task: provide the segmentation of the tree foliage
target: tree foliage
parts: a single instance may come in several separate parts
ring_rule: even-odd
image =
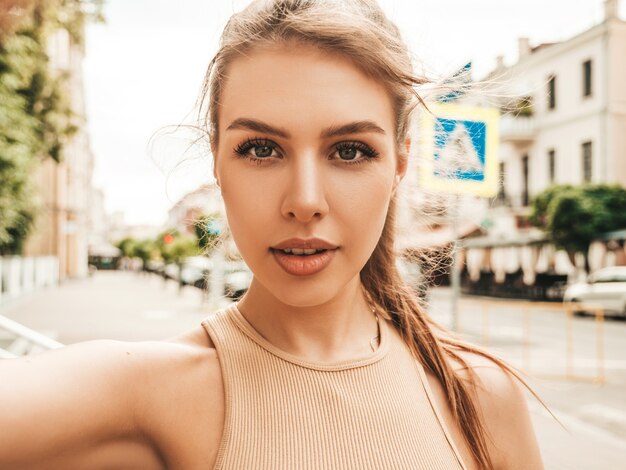
[[[125,237],[114,244],[121,251],[123,256],[131,258],[135,256],[135,246],[137,242],[134,238],[130,237]]]
[[[197,238],[182,234],[176,230],[168,230],[159,235],[156,240],[155,244],[162,258],[166,263],[171,262],[181,264],[186,257],[195,256],[199,255],[200,251]],[[164,242],[166,241],[168,235],[171,237],[169,243]]]
[[[222,224],[221,221],[221,217],[219,213],[214,213],[200,216],[194,221],[194,229],[196,237],[197,238],[199,247],[203,254],[209,256],[215,247],[218,238],[220,234]]]
[[[202,233],[197,236],[190,236],[185,234],[181,234],[178,230],[172,229],[161,233],[154,239],[148,239],[138,240],[132,237],[126,237],[116,242],[115,246],[120,249],[124,256],[131,258],[138,258],[142,260],[144,267],[149,260],[161,259],[167,263],[173,262],[181,265],[186,257],[197,256],[207,254],[200,237]]]
[[[139,258],[142,262],[142,269],[145,270],[147,262],[157,257],[159,252],[155,240],[151,239],[147,239],[137,240],[131,237],[125,237],[117,242],[115,246],[122,252],[123,256],[130,258]]]
[[[618,185],[598,184],[586,184],[581,186],[563,185],[553,185],[537,196],[532,203],[530,219],[531,223],[549,233],[556,247],[567,251],[571,259],[576,252],[582,252],[586,256],[591,242],[607,232],[626,228],[626,189]]]
[[[138,258],[142,260],[144,269],[145,269],[146,264],[149,260],[153,259],[158,251],[155,244],[155,241],[150,239],[144,239],[136,242],[134,246],[133,255]]]
[[[74,43],[81,44],[84,24],[89,18],[101,19],[102,0],[0,0],[0,111],[0,254],[19,253],[37,214],[33,196],[31,176],[37,165],[45,158],[51,158],[59,163],[63,157],[63,149],[77,129],[77,117],[73,114],[64,82],[68,78],[61,72],[51,70],[48,54],[48,41],[51,34],[60,28],[66,29]]]
[[[161,252],[163,257],[166,262],[173,262],[177,264],[181,264],[185,258],[200,255],[200,251],[198,246],[197,241],[194,237],[184,236],[174,238],[174,241],[170,244],[165,246],[165,250]]]

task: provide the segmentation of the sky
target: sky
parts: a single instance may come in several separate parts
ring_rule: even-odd
[[[216,51],[221,30],[232,13],[246,6],[250,0],[105,0],[105,24],[91,24],[87,27],[85,60],[83,65],[88,129],[95,158],[94,185],[104,191],[106,212],[123,212],[126,223],[133,225],[161,225],[166,222],[167,212],[182,195],[212,180],[210,158],[205,145],[189,145],[198,135],[176,126],[194,121],[196,102],[208,63]],[[411,51],[427,74],[433,78],[447,76],[471,60],[475,79],[483,76],[494,68],[497,55],[503,55],[507,64],[516,62],[518,37],[529,37],[531,45],[565,40],[602,21],[604,0],[378,0],[386,13],[398,26]],[[621,0],[619,17],[626,18],[626,0]]]

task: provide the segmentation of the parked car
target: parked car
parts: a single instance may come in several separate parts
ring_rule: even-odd
[[[202,289],[206,288],[210,272],[213,267],[213,262],[208,258],[204,256],[195,256],[193,257],[186,258],[182,265],[180,273],[180,280],[183,285],[192,285],[198,288]]]
[[[229,267],[224,274],[224,295],[232,300],[236,300],[240,299],[249,287],[253,276],[248,267],[243,263],[231,262]]]
[[[145,265],[145,270],[148,272],[163,275],[163,271],[165,266],[165,263],[161,260],[149,260]]]
[[[162,276],[166,279],[170,279],[178,281],[179,279],[179,266],[175,263],[167,263],[163,268],[162,272]]]
[[[587,281],[573,284],[566,288],[563,298],[564,302],[577,302],[604,309],[607,314],[618,314],[626,316],[626,266],[617,266],[600,269],[588,276]]]

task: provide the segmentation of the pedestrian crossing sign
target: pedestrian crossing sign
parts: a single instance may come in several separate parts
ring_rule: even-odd
[[[497,159],[499,111],[491,108],[472,107],[455,104],[432,104],[422,115],[420,130],[421,156],[420,173],[421,186],[425,189],[460,194],[471,194],[483,197],[495,197],[498,190],[498,166]]]

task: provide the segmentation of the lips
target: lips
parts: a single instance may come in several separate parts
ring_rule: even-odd
[[[316,274],[326,268],[333,259],[337,249],[329,250],[324,250],[311,255],[302,255],[288,254],[281,250],[272,249],[271,251],[279,266],[288,274],[296,276],[304,276]]]
[[[281,242],[276,245],[271,247],[271,249],[281,250],[288,249],[305,249],[312,250],[310,249],[321,250],[335,249],[339,247],[332,243],[322,239],[318,238],[303,239],[299,238],[290,238],[292,239],[285,240]]]
[[[316,238],[310,239],[305,239],[292,238],[269,248],[280,267],[289,274],[297,276],[302,276],[316,274],[328,266],[332,260],[339,247],[325,240]]]

